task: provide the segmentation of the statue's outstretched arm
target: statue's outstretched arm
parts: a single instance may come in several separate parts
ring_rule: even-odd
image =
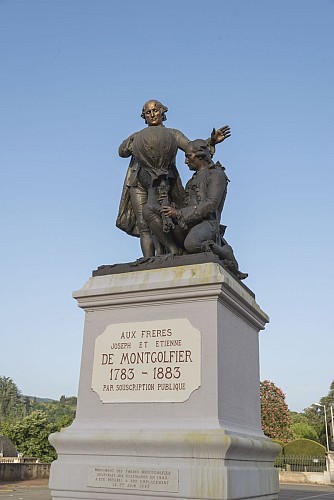
[[[190,141],[182,132],[176,129],[170,129],[172,132],[177,142],[179,150],[185,151],[187,146]]]
[[[213,157],[215,150],[215,145],[222,142],[226,139],[231,136],[230,127],[227,125],[218,129],[213,128],[210,137],[206,140],[209,146],[210,152]],[[176,129],[170,129],[173,133],[176,139],[178,144],[178,148],[185,152],[187,146],[190,141],[182,132]]]

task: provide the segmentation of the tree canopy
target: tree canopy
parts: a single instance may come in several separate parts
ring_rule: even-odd
[[[37,458],[45,462],[53,461],[56,457],[56,453],[53,447],[48,443],[48,436],[53,432],[59,431],[61,428],[66,427],[71,424],[75,417],[77,398],[62,395],[59,401],[47,400],[39,400],[35,397],[23,396],[13,380],[7,377],[0,376],[0,433],[8,437],[14,444],[18,450],[23,456]]]
[[[6,424],[5,430],[7,435],[16,446],[18,451],[24,455],[22,456],[38,458],[44,462],[50,462],[56,458],[56,453],[54,449],[48,442],[48,436],[53,432],[58,430],[56,424],[49,422],[46,413],[39,410],[36,410],[19,422],[11,424]]]
[[[324,445],[327,446],[326,439],[325,414],[325,409],[326,407],[327,429],[329,440],[330,448],[334,450],[334,443],[332,439],[331,426],[331,416],[330,407],[333,406],[333,412],[334,410],[334,381],[332,381],[329,391],[327,395],[320,398],[319,405],[315,404],[310,405],[309,407],[304,409],[303,413],[306,417],[308,422],[316,431],[319,438],[319,442]]]
[[[8,420],[16,421],[22,418],[26,415],[26,411],[25,406],[21,393],[16,385],[10,377],[0,376],[0,424]]]
[[[290,428],[291,422],[290,414],[285,399],[285,395],[281,389],[277,387],[274,383],[268,380],[264,380],[260,385],[261,413],[261,418],[262,430],[266,436],[280,440],[283,442],[287,442],[292,436]]]

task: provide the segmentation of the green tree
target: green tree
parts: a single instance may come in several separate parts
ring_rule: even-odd
[[[310,424],[305,414],[301,413],[294,412],[290,412],[291,422],[291,427],[290,427],[292,434],[293,439],[303,438],[313,440],[319,442],[319,436],[317,432],[317,428]]]
[[[64,396],[62,396],[59,401],[39,402],[33,403],[33,411],[40,410],[47,414],[48,421],[54,423],[58,426],[59,421],[70,422],[66,424],[69,425],[74,420],[76,412],[76,398],[74,397],[67,398]]]
[[[57,425],[48,421],[46,413],[37,409],[19,422],[11,424],[7,424],[5,430],[6,435],[11,439],[20,453],[27,457],[35,457],[44,462],[50,462],[56,458],[56,453],[54,449],[48,442],[48,437],[52,432],[56,432],[58,429]]]
[[[319,442],[319,438],[318,435],[316,431],[311,425],[306,422],[300,422],[291,425],[290,429],[293,435],[293,439],[296,439],[303,438]]]
[[[21,393],[16,385],[10,377],[0,376],[0,425],[2,426],[5,422],[10,421],[17,421],[22,418],[26,415],[26,411],[25,406],[23,402]]]
[[[329,438],[331,437],[330,426],[329,427],[330,417],[330,406],[334,406],[334,381],[332,381],[329,391],[327,395],[322,397],[319,402],[320,406],[313,404],[303,410],[308,422],[316,431],[319,437],[319,442],[325,446],[326,446],[326,434],[325,419],[324,404],[327,411],[327,418],[328,432]],[[330,447],[334,450],[334,442],[330,440]]]
[[[285,399],[285,395],[281,389],[276,386],[272,381],[264,380],[260,385],[261,413],[261,419],[262,429],[265,435],[271,438],[274,438],[286,442],[292,437],[290,429],[291,421],[290,414]]]
[[[327,395],[327,396],[322,397],[320,400],[320,404],[326,406],[326,408],[332,406],[334,407],[334,380],[333,380],[330,386],[330,389]]]
[[[327,416],[327,422],[331,421],[330,414],[331,416],[330,409],[331,405],[333,407],[332,411],[334,412],[334,380],[333,380],[330,386],[330,390],[329,390],[328,394],[320,399],[320,404],[326,406],[327,413],[326,418]],[[330,444],[330,449],[334,450],[334,441],[332,438],[334,434],[334,429],[331,429],[329,424],[328,428],[328,432]],[[325,425],[323,425],[323,429],[321,437],[324,444],[326,438]],[[322,407],[318,407],[323,418],[323,420],[325,416],[324,413],[324,408]],[[324,419],[323,422],[324,424]]]
[[[19,451],[25,456],[37,457],[41,460],[48,462],[56,458],[56,452],[51,446],[48,441],[48,436],[52,433],[70,425],[75,418],[77,399],[76,397],[67,397],[62,395],[59,401],[50,400],[27,396],[23,396],[18,388],[11,378],[2,376],[0,379],[0,432],[11,439]]]

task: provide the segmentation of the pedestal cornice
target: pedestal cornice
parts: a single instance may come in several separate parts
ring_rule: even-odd
[[[248,323],[258,330],[263,329],[269,318],[261,309],[257,303],[253,293],[229,274],[218,262],[205,263],[157,269],[141,270],[134,272],[125,272],[118,274],[107,274],[90,278],[81,290],[74,292],[73,296],[78,302],[79,307],[88,310],[98,308],[126,307],[136,304],[153,306],[162,302],[171,301],[175,303],[179,301],[218,299],[237,313],[242,315]]]

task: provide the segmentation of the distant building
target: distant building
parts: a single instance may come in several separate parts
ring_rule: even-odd
[[[14,445],[11,440],[7,437],[2,435],[0,435],[0,458],[11,457],[17,457],[18,453]]]

